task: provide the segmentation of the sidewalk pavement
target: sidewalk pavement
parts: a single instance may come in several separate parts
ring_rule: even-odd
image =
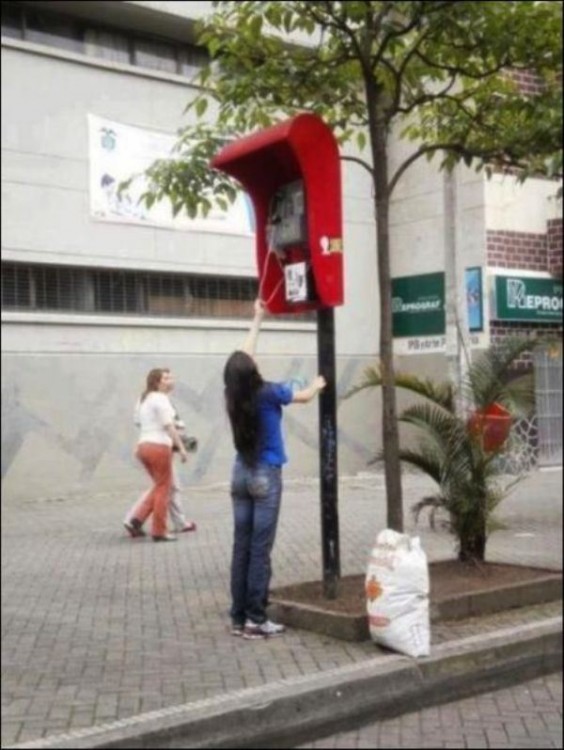
[[[184,712],[213,710],[216,723],[222,711],[246,704],[260,696],[296,695],[314,685],[321,690],[365,673],[380,674],[409,660],[381,651],[371,643],[348,643],[296,629],[279,639],[251,643],[228,635],[228,582],[232,521],[227,485],[186,490],[184,501],[189,516],[198,520],[198,532],[182,535],[176,544],[153,544],[150,538],[130,540],[120,523],[134,496],[102,495],[22,503],[2,502],[2,748],[25,743],[30,747],[79,747],[72,739],[82,736],[81,747],[95,747],[93,728],[120,720],[123,726],[142,728],[146,712],[169,722]],[[488,559],[558,569],[562,567],[562,470],[535,473],[518,486],[500,508],[499,516],[508,528],[493,534],[488,545]],[[273,560],[273,587],[321,577],[319,486],[314,480],[287,480]],[[536,632],[550,638],[561,624],[561,602],[433,627],[433,658],[455,658],[460,645],[500,650],[504,642],[530,639]],[[385,497],[383,475],[368,473],[340,480],[339,500],[342,575],[362,572],[377,533],[385,526]],[[454,556],[453,540],[444,533],[431,532],[422,518],[416,530],[431,561]],[[426,479],[408,473],[404,480],[407,531],[415,531],[408,508],[432,487]],[[424,674],[417,662],[409,661],[411,676]],[[72,733],[66,744],[54,736]]]

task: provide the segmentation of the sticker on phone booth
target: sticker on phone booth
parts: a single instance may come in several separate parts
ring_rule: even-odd
[[[285,282],[286,300],[289,302],[300,302],[308,300],[307,299],[306,262],[300,262],[285,266]]]

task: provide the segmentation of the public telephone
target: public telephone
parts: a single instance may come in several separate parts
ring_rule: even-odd
[[[341,182],[338,146],[332,132],[317,115],[303,113],[226,145],[212,160],[212,166],[236,178],[252,199],[256,220],[256,254],[260,297],[272,314],[303,313],[343,304],[343,264]]]
[[[308,244],[306,202],[303,180],[297,180],[279,187],[271,197],[266,228],[267,251],[276,255],[284,275],[284,295],[287,303],[313,302],[318,300]]]

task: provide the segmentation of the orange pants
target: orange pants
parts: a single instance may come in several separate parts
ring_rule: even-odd
[[[167,532],[166,523],[169,499],[172,483],[172,448],[163,444],[151,443],[142,443],[138,445],[136,453],[137,457],[142,463],[154,482],[154,486],[136,511],[136,516],[142,524],[152,512],[153,513],[152,536],[163,536]]]

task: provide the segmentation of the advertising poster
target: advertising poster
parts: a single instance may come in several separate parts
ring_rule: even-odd
[[[131,223],[169,228],[187,231],[201,231],[237,235],[252,235],[254,231],[253,210],[248,196],[240,194],[234,204],[225,211],[215,208],[204,218],[191,219],[181,214],[173,217],[172,208],[168,199],[153,204],[149,209],[137,201],[148,185],[144,177],[134,180],[126,195],[118,195],[119,184],[135,175],[141,175],[156,159],[174,159],[173,148],[177,137],[173,135],[128,125],[89,114],[90,213],[93,218],[104,221]]]

